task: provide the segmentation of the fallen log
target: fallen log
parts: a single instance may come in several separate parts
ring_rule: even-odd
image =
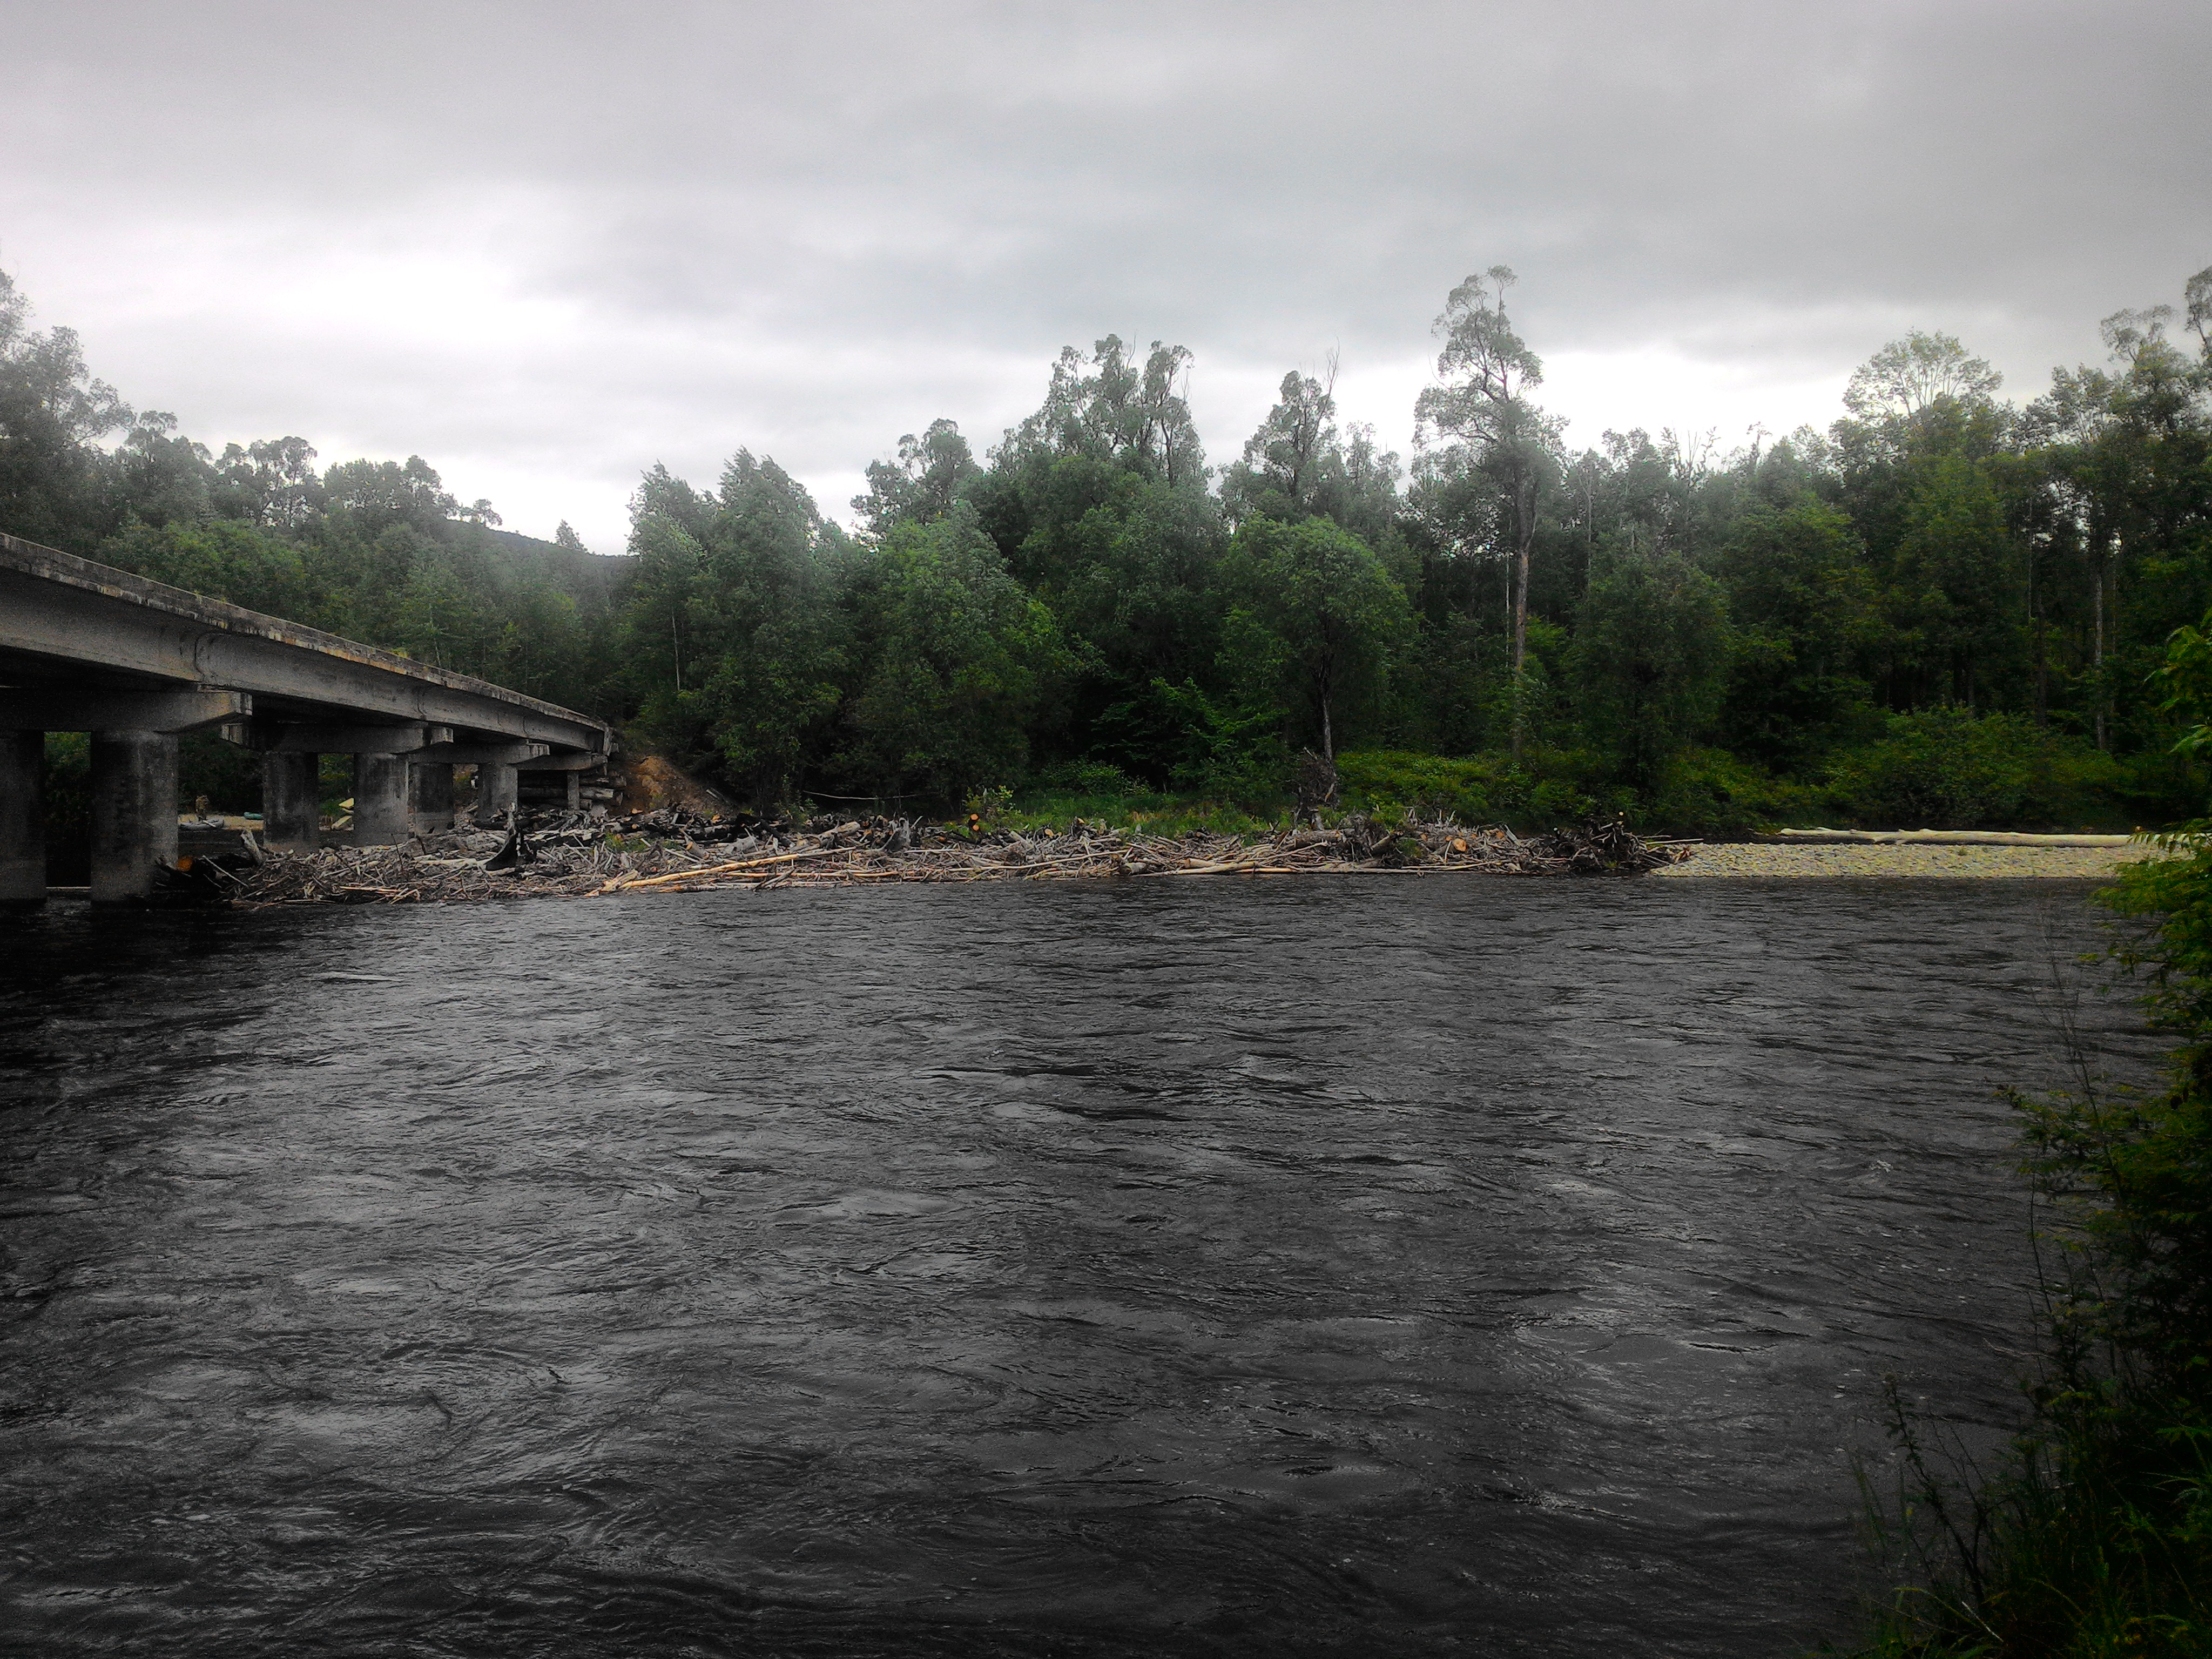
[[[2132,836],[2083,833],[2076,835],[1972,830],[1875,830],[1816,828],[1778,830],[1759,840],[1784,844],[1856,844],[1981,845],[2059,848],[2106,848],[2128,846],[2136,838]]]
[[[602,892],[652,887],[675,881],[732,873],[848,852],[844,847],[811,849],[678,872],[648,878],[617,878],[601,889]]]

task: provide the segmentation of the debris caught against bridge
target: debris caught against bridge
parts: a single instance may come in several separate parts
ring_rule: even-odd
[[[267,838],[277,847],[313,848],[319,838],[315,783],[320,754],[353,757],[356,844],[393,845],[412,830],[450,825],[453,766],[478,767],[480,808],[514,801],[518,770],[578,773],[601,765],[611,750],[611,729],[596,719],[491,684],[0,534],[0,902],[36,902],[44,899],[43,733],[55,730],[91,733],[92,899],[103,902],[144,902],[176,856],[178,736],[208,727],[263,755]]]

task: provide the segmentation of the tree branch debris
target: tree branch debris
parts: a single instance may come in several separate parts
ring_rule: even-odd
[[[1352,813],[1333,828],[1288,830],[1262,840],[1200,834],[1170,839],[1082,823],[1042,832],[975,831],[884,817],[731,832],[734,826],[668,811],[597,823],[579,814],[544,814],[512,833],[464,830],[419,836],[400,847],[269,853],[231,872],[210,896],[246,908],[317,902],[442,902],[503,899],[895,882],[951,882],[1464,872],[1529,876],[1638,875],[1691,856],[1689,843],[1643,841],[1621,823],[1596,822],[1525,839],[1504,828],[1410,818],[1387,823]]]

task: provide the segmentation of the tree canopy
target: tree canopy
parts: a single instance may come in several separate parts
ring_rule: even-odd
[[[1411,468],[1337,414],[1334,362],[1285,372],[1272,408],[1226,466],[1209,465],[1191,417],[1191,352],[1109,333],[1048,367],[1039,405],[980,456],[951,418],[934,419],[871,462],[848,530],[769,457],[740,449],[709,490],[655,465],[638,483],[626,556],[596,557],[564,524],[548,542],[509,532],[489,501],[461,501],[423,458],[324,463],[296,434],[209,450],[93,375],[68,328],[34,329],[27,301],[0,274],[0,528],[602,712],[763,808],[809,795],[936,801],[1063,767],[1108,769],[1153,786],[1243,787],[1282,774],[1294,751],[1363,746],[1478,757],[1558,781],[1566,798],[1695,816],[1718,789],[1806,789],[1908,772],[1919,755],[2013,746],[2045,775],[2097,776],[2111,813],[2174,817],[2204,786],[2150,677],[2174,631],[2212,609],[2212,269],[2187,279],[2179,297],[2106,318],[2101,362],[2058,368],[2041,395],[2013,404],[1992,367],[1952,335],[1917,329],[1870,352],[1832,427],[1724,449],[1711,434],[1609,432],[1578,451],[1539,401],[1544,366],[1507,305],[1514,273],[1498,264],[1454,287],[1437,319],[1436,377],[1418,398]]]

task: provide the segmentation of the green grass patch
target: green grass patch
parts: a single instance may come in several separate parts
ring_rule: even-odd
[[[989,820],[993,826],[1026,834],[1062,830],[1079,817],[1087,824],[1166,837],[1200,833],[1253,836],[1268,835],[1289,823],[1288,799],[1274,816],[1255,811],[1247,805],[1202,794],[1152,791],[1133,787],[1113,793],[1082,792],[1046,787],[1023,792]]]

